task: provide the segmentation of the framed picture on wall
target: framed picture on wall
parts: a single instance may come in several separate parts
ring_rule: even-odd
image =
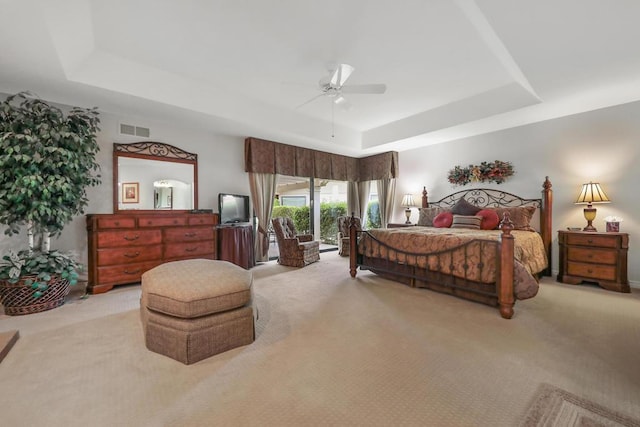
[[[139,182],[131,182],[129,183],[122,183],[122,203],[139,203]]]

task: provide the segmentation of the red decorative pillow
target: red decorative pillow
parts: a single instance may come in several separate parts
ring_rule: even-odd
[[[453,213],[449,211],[445,212],[443,212],[437,215],[433,220],[433,226],[439,228],[450,228],[453,222]]]
[[[478,212],[474,215],[482,217],[481,229],[486,230],[491,230],[496,229],[500,222],[500,219],[495,209],[483,209]]]

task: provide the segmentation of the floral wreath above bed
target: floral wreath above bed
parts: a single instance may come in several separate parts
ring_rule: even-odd
[[[456,166],[448,172],[448,180],[451,184],[458,185],[465,185],[474,182],[494,182],[498,184],[503,183],[506,179],[514,174],[513,165],[509,162],[496,160],[492,162],[483,162],[479,165],[470,165],[466,167]]]

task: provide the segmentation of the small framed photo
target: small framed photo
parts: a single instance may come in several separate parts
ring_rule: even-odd
[[[128,183],[122,183],[122,203],[139,203],[139,182],[130,182]]]

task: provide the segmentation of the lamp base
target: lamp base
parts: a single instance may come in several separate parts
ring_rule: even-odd
[[[595,219],[596,215],[596,208],[593,208],[591,204],[587,204],[589,205],[587,207],[583,209],[584,216],[587,221],[587,224],[583,231],[588,232],[595,232],[598,230],[592,225],[592,221]]]
[[[411,214],[411,209],[407,208],[408,209],[405,209],[406,220],[405,224],[411,224],[410,218]]]

